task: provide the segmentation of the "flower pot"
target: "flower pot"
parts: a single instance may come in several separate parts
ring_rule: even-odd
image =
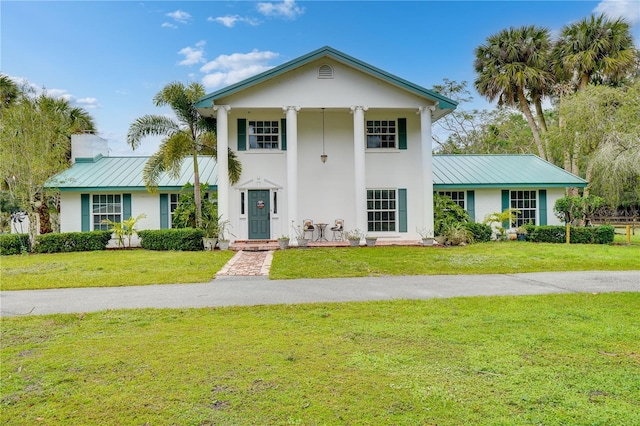
[[[518,233],[517,236],[517,240],[520,241],[526,241],[526,238],[527,234],[522,233]]]
[[[430,237],[428,238],[423,238],[422,241],[422,245],[425,246],[432,246],[434,243],[434,238],[430,238]]]
[[[348,240],[351,247],[358,247],[360,244],[360,239],[350,239]]]
[[[227,250],[228,250],[230,243],[230,241],[228,240],[219,240],[218,242],[218,246],[222,251]]]
[[[215,238],[203,237],[203,242],[204,250],[209,251],[213,251],[217,243],[217,238]]]
[[[366,237],[365,239],[367,247],[371,247],[375,246],[377,239],[378,238],[372,237]]]
[[[287,239],[280,239],[278,240],[279,248],[282,250],[287,249],[289,246],[289,240]]]
[[[305,238],[297,238],[298,247],[307,247],[308,242],[309,240]]]

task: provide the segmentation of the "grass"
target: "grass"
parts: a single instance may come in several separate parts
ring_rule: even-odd
[[[633,270],[639,268],[640,246],[612,245],[575,245],[516,242],[493,242],[468,245],[464,247],[439,248],[413,247],[329,248],[306,250],[289,250],[275,253],[270,274],[271,279],[346,277],[397,275],[468,274],[497,274],[548,271],[617,270]]]
[[[229,251],[175,252],[165,252],[141,250],[109,250],[77,253],[38,254],[23,256],[4,256],[0,259],[2,276],[1,283],[2,290],[48,289],[53,288],[126,286],[136,285],[205,282],[212,280],[217,272],[235,254]]]
[[[204,309],[115,311],[76,315],[57,315],[1,319],[0,423],[7,425],[137,425],[290,424],[501,425],[587,425],[640,425],[640,349],[638,337],[640,333],[640,293],[614,293],[503,297],[490,297],[358,303]]]

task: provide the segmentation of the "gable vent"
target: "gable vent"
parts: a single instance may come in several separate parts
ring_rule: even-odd
[[[333,68],[329,65],[324,64],[319,67],[318,72],[318,78],[321,79],[333,79],[334,75]]]

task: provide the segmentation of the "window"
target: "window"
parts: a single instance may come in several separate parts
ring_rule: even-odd
[[[107,194],[102,195],[93,195],[92,200],[92,210],[93,230],[108,230],[110,226],[106,223],[103,223],[103,220],[109,220],[113,222],[122,222],[122,199],[121,195]]]
[[[372,189],[367,191],[367,201],[368,231],[373,232],[396,231],[396,213],[397,209],[396,194],[396,190],[392,189]]]
[[[516,209],[520,211],[516,218],[515,225],[517,227],[529,223],[536,224],[536,210],[537,204],[536,191],[534,190],[528,191],[510,191],[510,206],[512,209]]]
[[[279,121],[249,121],[248,129],[249,145],[250,149],[278,149],[279,145]]]
[[[176,194],[169,194],[169,227],[173,228],[173,215],[174,211],[177,207],[179,202],[179,194],[175,193]]]
[[[463,191],[439,191],[438,194],[442,196],[447,196],[457,204],[463,209],[465,209],[465,192]]]
[[[368,120],[366,124],[367,140],[367,148],[396,148],[396,120]]]

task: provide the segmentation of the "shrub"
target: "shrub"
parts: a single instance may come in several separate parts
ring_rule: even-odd
[[[453,223],[445,226],[440,236],[437,238],[438,242],[444,245],[458,245],[462,244],[473,243],[473,234],[470,230],[465,227],[465,224],[461,223]]]
[[[472,232],[473,236],[473,241],[478,242],[486,242],[490,241],[492,233],[492,229],[489,225],[480,223],[472,222],[463,224],[467,229]]]
[[[455,202],[451,200],[448,196],[438,195],[440,194],[434,194],[434,229],[435,235],[441,235],[448,226],[457,223],[466,223],[470,221],[469,214]]]
[[[20,254],[24,252],[28,252],[30,248],[30,243],[28,234],[0,234],[0,255],[11,255]]]
[[[111,231],[92,231],[90,232],[50,233],[36,236],[35,241],[34,251],[38,253],[47,253],[70,252],[86,251],[105,250],[111,236]]]
[[[141,246],[146,249],[153,250],[199,251],[204,249],[202,238],[204,235],[203,230],[191,228],[182,228],[180,229],[144,230],[137,232],[141,239]]]
[[[613,226],[606,225],[595,227],[571,227],[570,232],[570,242],[576,244],[609,244],[613,242],[615,230]],[[537,226],[533,227],[528,227],[528,240],[533,242],[566,243],[566,231],[565,226]]]

